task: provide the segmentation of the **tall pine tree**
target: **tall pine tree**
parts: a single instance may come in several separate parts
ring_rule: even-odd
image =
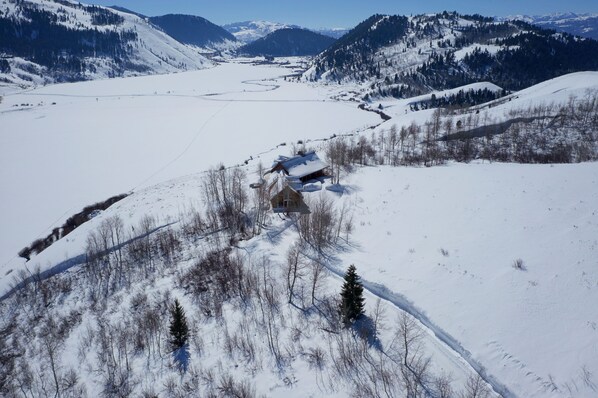
[[[356,274],[356,268],[352,263],[349,267],[344,277],[344,282],[341,293],[341,306],[340,310],[343,322],[348,326],[364,314],[364,306],[363,287],[360,281],[360,277]]]
[[[171,309],[171,315],[170,330],[171,338],[170,342],[172,350],[173,351],[179,350],[181,348],[187,343],[188,335],[188,327],[184,310],[177,299],[175,299],[174,305]]]

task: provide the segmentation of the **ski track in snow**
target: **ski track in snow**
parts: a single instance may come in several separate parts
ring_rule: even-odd
[[[360,278],[365,289],[375,296],[390,303],[394,306],[414,317],[420,324],[427,333],[435,337],[432,341],[436,342],[438,347],[449,354],[447,357],[456,357],[453,363],[457,364],[461,362],[460,367],[468,366],[484,380],[495,392],[504,398],[516,398],[517,396],[513,393],[502,383],[493,376],[487,373],[483,365],[474,359],[469,351],[462,346],[461,343],[433,322],[406,297],[398,293],[392,291],[385,285],[368,281]],[[323,262],[323,265],[334,275],[342,279],[344,277],[345,271],[338,268],[327,262]]]

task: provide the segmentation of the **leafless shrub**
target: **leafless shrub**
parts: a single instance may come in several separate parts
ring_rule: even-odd
[[[320,251],[333,244],[336,240],[338,217],[334,209],[333,202],[324,195],[320,195],[318,199],[309,202],[308,205],[311,210],[311,214],[301,215],[298,221],[298,227],[301,239],[308,243],[313,247]]]
[[[490,395],[490,391],[487,386],[487,384],[482,377],[478,373],[474,376],[470,376],[467,380],[464,389],[459,396],[462,398],[488,398]]]
[[[305,266],[301,259],[301,247],[299,242],[294,242],[289,248],[287,252],[287,265],[286,270],[287,278],[287,282],[288,302],[292,304],[296,283],[304,277],[304,272]]]
[[[305,354],[310,368],[315,369],[322,370],[326,363],[326,352],[320,347],[316,347],[314,348],[309,348]]]
[[[155,239],[158,250],[163,260],[166,264],[172,264],[174,261],[178,252],[181,250],[182,245],[175,230],[168,228],[164,230],[159,232],[158,232]]]
[[[235,168],[227,169],[222,166],[219,168],[208,171],[203,181],[203,193],[207,204],[209,204],[207,211],[209,220],[218,220],[219,226],[228,230],[231,236],[238,234],[244,234],[249,221],[245,211],[247,196],[245,189],[246,183],[246,176],[244,171],[239,168]]]
[[[444,374],[435,379],[434,383],[438,398],[450,398],[454,396],[454,393],[451,385],[452,379],[450,375]]]
[[[238,298],[244,299],[248,292],[246,284],[251,279],[245,278],[245,272],[241,258],[236,256],[232,256],[230,249],[215,251],[210,251],[186,272],[179,276],[179,282],[186,290],[190,291],[206,316],[220,316],[222,305],[227,299]]]
[[[221,374],[217,387],[217,389],[222,397],[231,398],[256,398],[255,390],[248,381],[238,381],[234,379],[232,375],[228,374]]]
[[[517,269],[518,270],[525,271],[526,269],[526,267],[523,260],[521,258],[517,258],[519,259],[514,260],[512,264],[513,268]]]
[[[206,232],[208,227],[199,211],[195,207],[191,207],[188,211],[180,215],[181,227],[182,233],[184,237],[192,241],[194,241],[199,237]]]

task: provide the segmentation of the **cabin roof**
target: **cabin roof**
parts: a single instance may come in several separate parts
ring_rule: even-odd
[[[272,171],[279,166],[283,168],[290,177],[300,178],[320,171],[327,167],[328,165],[318,157],[314,150],[302,155],[298,155],[291,157],[280,156],[274,163],[272,166]]]
[[[296,180],[296,179],[285,176],[281,173],[280,173],[269,186],[269,195],[271,200],[287,188],[291,191],[298,195],[302,188],[303,187],[300,181]]]

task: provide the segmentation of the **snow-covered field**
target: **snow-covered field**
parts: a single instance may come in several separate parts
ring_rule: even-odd
[[[367,309],[371,314],[376,298],[382,298],[389,326],[403,309],[417,318],[425,332],[426,352],[433,355],[433,371],[451,373],[458,390],[470,375],[479,372],[504,397],[595,397],[598,378],[598,260],[598,163],[563,165],[473,164],[449,164],[445,166],[422,168],[362,167],[340,179],[345,188],[342,195],[323,190],[306,194],[312,199],[325,194],[338,204],[352,204],[354,232],[342,250],[330,254],[326,263],[331,273],[323,290],[336,293],[341,283],[339,276],[352,262],[365,280]],[[15,273],[25,261],[16,257],[17,251],[87,205],[124,191],[133,193],[32,259],[27,269],[78,266],[88,235],[110,216],[119,215],[129,232],[145,214],[155,216],[160,226],[175,222],[192,205],[202,207],[201,172],[218,165],[242,165],[253,182],[255,167],[260,159],[267,166],[280,154],[289,155],[293,143],[363,130],[382,122],[377,114],[357,109],[356,103],[330,100],[340,87],[286,82],[276,78],[292,71],[281,67],[226,64],[207,70],[170,75],[109,80],[51,86],[6,96],[0,106],[0,220],[0,296],[7,291]],[[331,391],[306,364],[295,358],[283,375],[267,367],[252,371],[225,361],[226,371],[252,378],[258,393],[274,396],[346,396],[346,386]],[[598,87],[596,73],[581,73],[557,79],[512,95],[511,100],[491,108],[498,116],[511,108],[541,102],[566,102],[572,93],[581,97],[587,87]],[[272,215],[263,234],[240,244],[240,250],[253,260],[266,255],[274,266],[283,266],[288,247],[298,234],[287,221]],[[425,121],[432,111],[409,112],[407,101],[384,101],[385,112],[394,117],[379,128]],[[220,366],[218,325],[201,324],[206,347],[202,359],[191,357],[205,368]],[[148,385],[163,385],[163,377],[145,369],[159,370],[160,361],[145,365],[142,358],[135,358],[134,372]],[[135,287],[151,294],[176,288],[174,276],[167,273]],[[62,357],[63,367],[77,363],[77,339],[81,339],[90,314],[78,328]],[[126,310],[134,291],[116,294],[114,313]],[[287,305],[280,312],[294,327],[306,321]],[[317,326],[304,328],[306,346],[319,346]],[[83,380],[93,381],[94,358],[84,358]],[[243,330],[241,316],[229,308],[231,331]],[[383,345],[393,340],[391,327],[380,335]],[[193,308],[191,299],[183,298],[184,307]],[[521,270],[512,266],[517,259],[523,260]],[[69,309],[82,303],[66,303]]]
[[[280,144],[325,137],[380,123],[377,115],[359,110],[355,105],[329,101],[320,90],[301,85],[269,80],[290,73],[289,69],[233,64],[226,64],[212,69],[168,75],[106,80],[56,85],[5,96],[0,106],[0,182],[2,197],[0,215],[3,225],[0,235],[0,262],[3,287],[6,272],[23,262],[15,257],[17,252],[36,238],[47,235],[51,229],[88,205],[111,196],[172,178],[203,171],[222,163],[227,166],[238,164]]]
[[[598,371],[598,310],[591,304],[598,301],[598,163],[571,165],[460,164],[431,168],[364,168],[345,181],[356,192],[350,196],[355,206],[355,250],[340,256],[341,264],[355,263],[365,279],[371,282],[374,291],[381,289],[384,298],[397,298],[400,304],[421,314],[458,340],[467,351],[492,374],[507,385],[519,397],[593,396],[596,392],[584,384],[584,369],[595,375]],[[513,262],[522,258],[524,270],[514,269]],[[551,391],[553,381],[558,390]]]

